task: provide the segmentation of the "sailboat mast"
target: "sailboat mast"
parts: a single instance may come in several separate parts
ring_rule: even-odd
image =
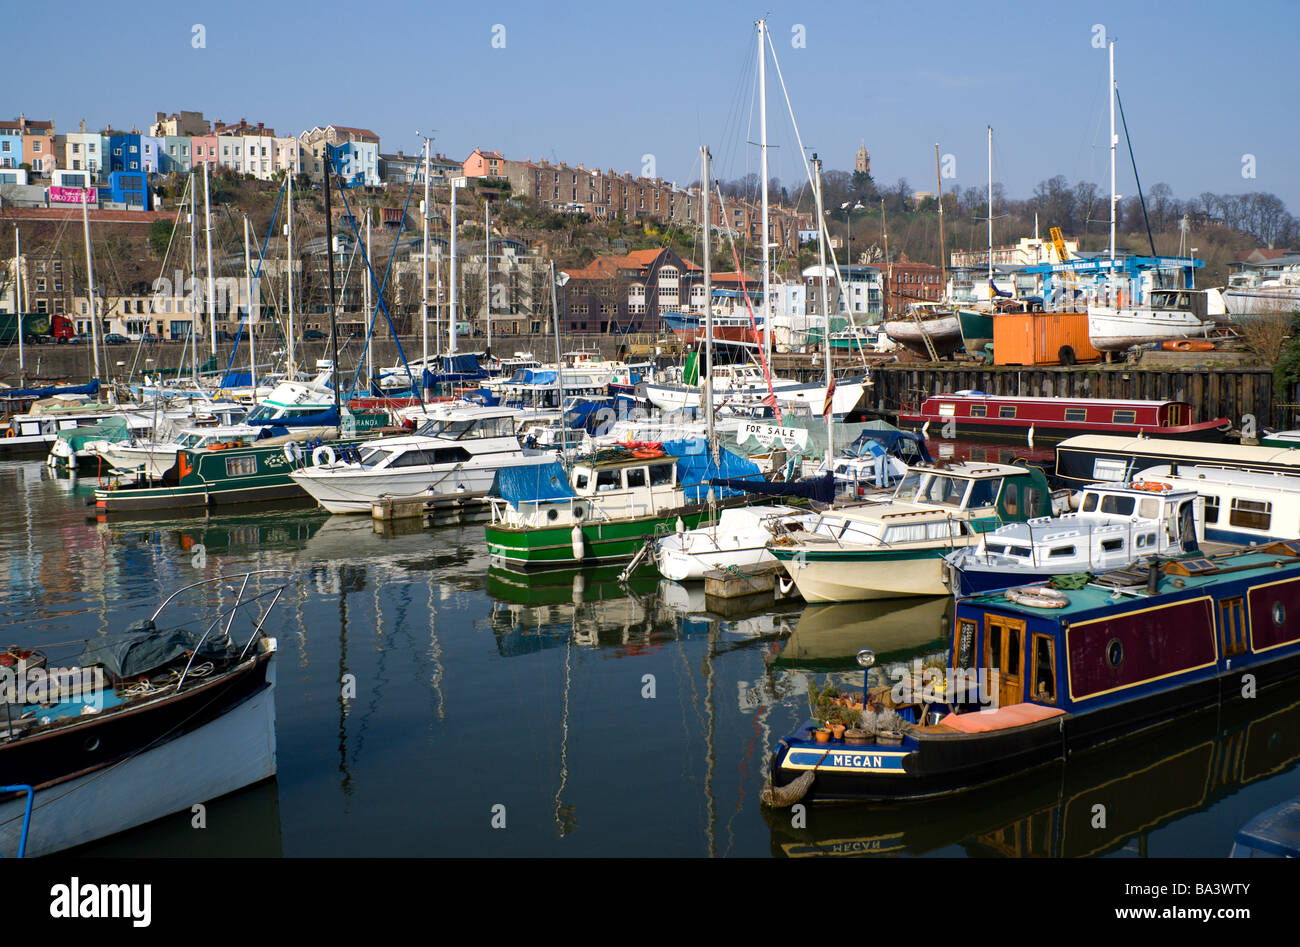
[[[197,223],[197,211],[195,177],[192,170],[188,181],[189,196],[190,279],[191,289],[189,294],[191,323],[190,340],[190,351],[193,384],[198,385],[197,337],[199,313],[200,308],[197,302],[199,297],[196,259],[197,255],[197,237],[195,228]]]
[[[767,132],[765,48],[766,20],[761,18],[758,22],[758,52],[760,95],[760,154],[762,233],[763,253],[762,261],[763,277],[763,293],[762,310],[763,314],[764,350],[767,365],[771,365],[772,349],[770,251],[769,222],[769,199],[767,141]]]
[[[552,259],[549,270],[550,282],[550,289],[555,325],[556,367],[556,380],[558,400],[557,408],[560,412],[560,424],[563,428],[564,420],[564,403],[562,347],[561,339],[560,318],[558,306],[556,274],[554,260]]]
[[[95,296],[90,234],[88,219],[88,194],[91,186],[88,173],[86,187],[82,189],[82,200],[83,222],[87,268],[87,287],[95,378],[100,380],[101,372],[97,324],[98,318]]]
[[[427,368],[429,355],[428,346],[429,341],[428,326],[428,274],[427,270],[430,204],[429,203],[429,151],[430,139],[425,137],[424,170],[424,199],[422,205],[423,228],[422,261],[422,281],[421,312],[423,365]]]
[[[993,292],[992,236],[992,222],[993,218],[992,195],[992,130],[991,125],[987,127],[988,155],[988,209],[987,232],[988,245],[987,266],[989,284],[990,300]]]
[[[372,292],[372,279],[369,272],[363,282],[365,290],[365,304],[367,331],[366,355],[367,377],[368,382],[372,382],[374,375],[373,361],[374,311]],[[366,252],[367,270],[370,271],[372,257],[371,238],[371,210],[367,207],[366,214]]]
[[[456,323],[457,299],[456,208],[456,190],[464,178],[453,178],[451,184],[450,233],[450,279],[448,327],[449,331],[449,354],[455,355],[457,351],[457,327]]]
[[[288,328],[287,353],[289,374],[291,379],[295,377],[296,371],[294,340],[293,258],[293,250],[292,201],[293,187],[292,172],[288,174],[288,194],[286,232],[287,238],[287,294]]]
[[[334,395],[336,423],[341,431],[341,422],[340,385],[341,375],[338,364],[338,334],[337,329],[335,276],[331,196],[330,166],[331,162],[330,147],[327,141],[324,146],[324,184],[328,271],[329,309],[331,326],[332,356],[331,370]]]
[[[251,256],[248,218],[245,214],[243,220],[244,234],[246,305],[246,313],[248,318],[250,362],[250,381],[253,398],[256,402],[257,374],[255,358],[255,327],[253,311],[254,304],[253,297],[254,289],[252,283]]]
[[[23,336],[22,266],[21,262],[20,231],[19,227],[16,223],[14,228],[15,234],[15,310],[17,322],[16,326],[18,341],[19,369],[19,388],[24,385],[25,371]]]
[[[1114,40],[1108,42],[1109,68],[1109,84],[1108,88],[1110,143],[1110,224],[1109,255],[1111,266],[1110,276],[1113,281],[1116,256],[1116,159],[1115,150],[1117,143],[1117,137],[1115,129],[1115,88],[1114,65]]]
[[[938,209],[938,218],[940,247],[941,291],[946,294],[946,262],[943,206],[942,201],[942,182],[940,166],[939,144],[935,143],[936,163],[936,174]]]
[[[825,224],[818,227],[819,262],[821,289],[821,300],[824,322],[824,354],[828,403],[832,395],[831,336],[831,321],[829,309],[825,238]],[[812,158],[815,188],[816,212],[819,223],[824,221],[822,189],[822,165],[819,156],[815,153]],[[833,434],[833,410],[827,410],[824,415],[827,428],[827,451],[824,457],[826,468],[830,472],[834,455]],[[829,402],[825,407],[830,408]]]
[[[486,344],[489,350],[492,344],[491,329],[491,291],[490,270],[491,266],[490,203],[485,193],[484,197],[485,213],[485,290],[486,312]]]
[[[707,145],[701,147],[703,188],[702,219],[704,296],[705,300],[705,367],[703,389],[706,418],[706,429],[711,452],[715,441],[713,394],[713,314],[711,300],[711,247],[710,234],[711,222],[709,193],[711,185],[710,170],[710,153]],[[741,280],[745,279],[742,271]]]
[[[203,162],[205,190],[205,228],[207,289],[205,303],[205,313],[209,322],[210,338],[210,355],[216,356],[215,299],[213,275],[211,232],[210,195],[209,162]],[[292,353],[292,334],[291,332],[290,347]]]

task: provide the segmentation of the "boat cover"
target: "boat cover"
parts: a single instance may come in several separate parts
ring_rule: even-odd
[[[299,427],[326,427],[338,425],[338,414],[332,407],[324,411],[309,415],[290,418],[285,417],[263,420],[248,419],[245,423],[251,426],[277,426],[286,428]]]
[[[61,395],[96,395],[101,387],[96,379],[85,385],[75,386],[49,386],[37,388],[17,389],[0,389],[0,396],[7,398],[44,398]]]
[[[93,425],[68,429],[58,433],[58,438],[66,441],[73,451],[82,451],[88,442],[100,440],[118,443],[126,440],[130,437],[127,419],[122,414],[108,417]]]
[[[158,629],[151,620],[145,619],[130,626],[126,633],[104,640],[88,641],[80,659],[81,666],[102,665],[109,674],[121,679],[132,678],[147,674],[185,656],[191,651],[198,650],[196,660],[230,661],[238,657],[239,649],[223,634],[212,634],[199,646],[200,635],[182,628]]]
[[[224,374],[220,381],[219,388],[237,388],[250,387],[252,384],[252,372],[239,372],[229,371]]]
[[[835,500],[835,481],[832,473],[819,476],[784,482],[773,482],[749,480],[715,479],[709,480],[711,484],[758,495],[788,497],[801,497],[828,504]]]
[[[554,461],[550,463],[501,468],[497,471],[489,495],[500,497],[516,507],[522,501],[571,499],[576,496],[569,483],[566,472],[561,464]]]
[[[715,465],[708,449],[707,439],[699,438],[682,440],[664,441],[662,445],[667,454],[678,458],[677,467],[677,483],[684,488],[686,499],[690,502],[705,502],[712,480],[740,480],[758,482],[763,480],[757,464],[724,448],[719,448],[719,462]],[[744,491],[736,488],[723,485],[714,490],[716,496],[724,497],[741,495]]]

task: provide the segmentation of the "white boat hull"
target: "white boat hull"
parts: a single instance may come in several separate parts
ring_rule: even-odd
[[[941,356],[953,353],[962,347],[962,340],[959,317],[955,314],[925,319],[921,319],[919,327],[916,321],[908,319],[889,320],[883,323],[882,328],[890,339],[921,355],[928,357],[929,353],[924,342],[924,335],[928,335],[937,355]]]
[[[1104,352],[1123,351],[1134,345],[1170,340],[1206,337],[1219,323],[1210,319],[1201,319],[1189,311],[1099,307],[1088,307],[1089,340],[1095,349]]]
[[[647,386],[647,397],[655,407],[668,412],[700,408],[701,392],[695,387],[651,384]],[[826,384],[775,385],[772,392],[780,403],[800,402],[810,406],[814,416],[820,416],[826,400]],[[714,403],[718,408],[727,405],[752,405],[761,403],[769,394],[767,386],[748,386],[744,388],[715,389]],[[832,399],[832,415],[843,416],[854,410],[862,398],[866,385],[860,382],[837,383]]]
[[[783,563],[806,602],[830,602],[863,601],[913,596],[932,596],[949,594],[943,580],[941,555],[955,545],[966,545],[958,539],[955,543],[946,542],[908,548],[906,556],[900,557],[897,549],[873,554],[862,552],[856,557],[835,560],[811,559]]]
[[[275,659],[267,668],[267,685],[207,724],[113,766],[50,787],[35,794],[26,854],[31,857],[61,851],[121,832],[226,795],[277,774],[274,691]],[[18,852],[26,795],[0,805],[0,853],[10,857]]]

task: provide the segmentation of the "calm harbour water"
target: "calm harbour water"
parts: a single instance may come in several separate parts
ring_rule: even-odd
[[[887,664],[942,652],[945,600],[854,606],[779,606],[756,616],[727,621],[705,613],[702,595],[640,572],[626,588],[601,572],[530,580],[488,568],[481,521],[388,531],[364,517],[332,517],[305,507],[264,509],[210,517],[96,522],[85,502],[94,479],[55,478],[37,462],[0,466],[0,644],[39,645],[115,633],[148,614],[172,589],[201,578],[262,568],[291,568],[298,575],[267,625],[279,642],[277,698],[278,777],[208,806],[206,829],[193,829],[187,812],[88,847],[85,854],[355,856],[752,856],[842,853],[1224,856],[1240,824],[1300,791],[1300,690],[1263,699],[1249,720],[1191,718],[1133,745],[1091,754],[946,803],[900,808],[812,808],[805,828],[792,828],[789,813],[766,814],[757,802],[769,751],[807,713],[806,682],[813,675],[860,685],[852,654],[872,646]],[[1107,827],[1094,826],[1095,805],[1106,806]],[[355,675],[355,697],[344,696],[342,681]]]

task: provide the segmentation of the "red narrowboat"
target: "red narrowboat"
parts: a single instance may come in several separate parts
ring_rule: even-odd
[[[1222,442],[1233,426],[1227,417],[1193,423],[1192,407],[1188,402],[1171,400],[1138,400],[999,396],[966,391],[926,397],[919,410],[907,407],[898,415],[901,428],[925,428],[929,437],[992,437],[1025,436],[1032,430],[1036,443],[1050,443],[1084,433],[1141,435],[1193,441]]]

